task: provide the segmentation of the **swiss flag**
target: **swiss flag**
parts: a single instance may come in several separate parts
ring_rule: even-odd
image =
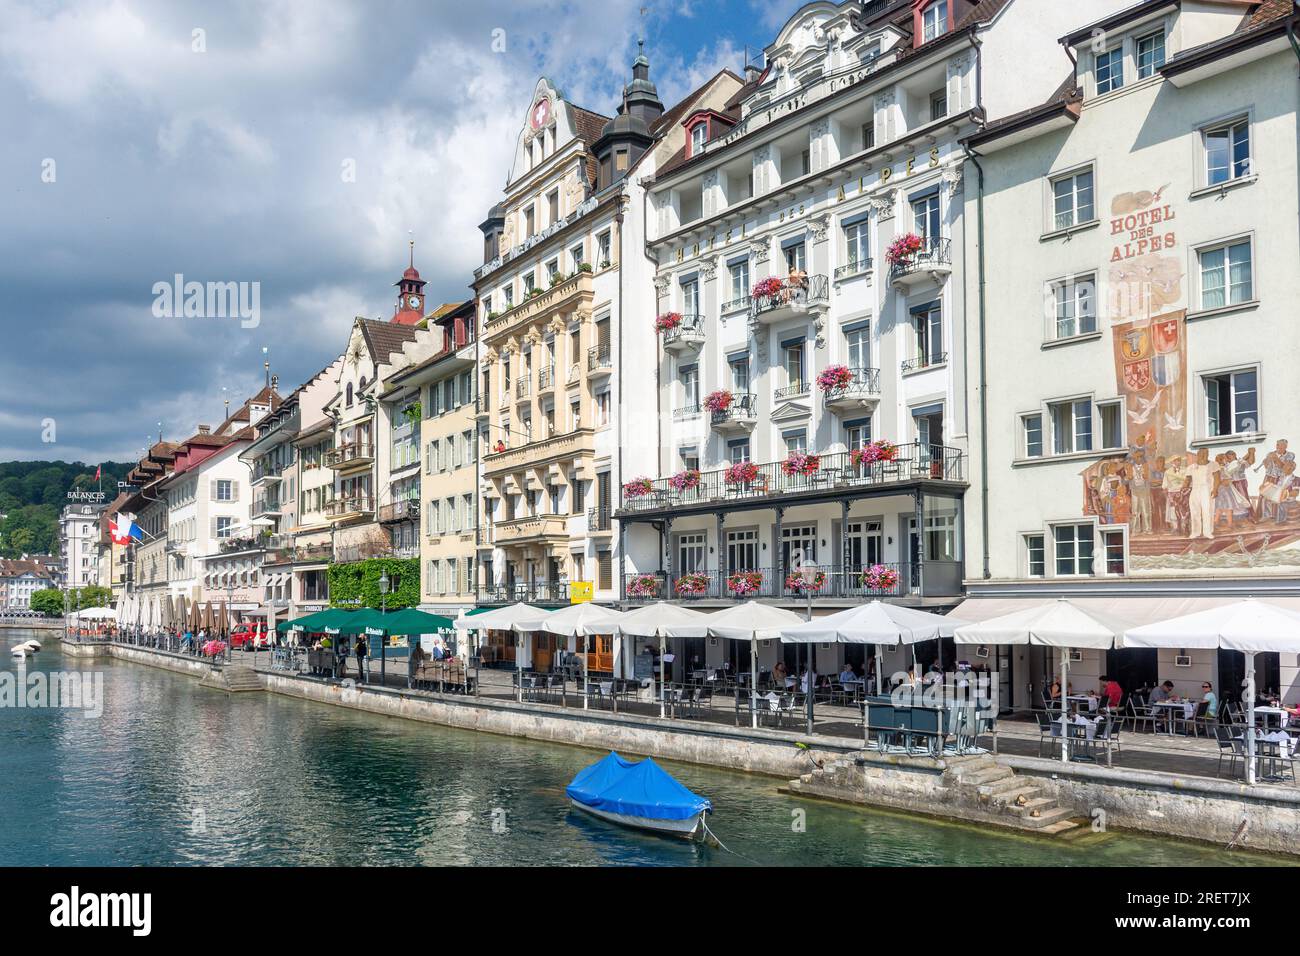
[[[101,480],[102,470],[102,465],[96,467],[97,469],[95,479],[97,482]]]

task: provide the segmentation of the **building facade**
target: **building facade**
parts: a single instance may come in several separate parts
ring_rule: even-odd
[[[101,498],[101,504],[83,503],[67,504],[60,514],[59,529],[62,567],[60,586],[67,589],[97,586],[99,582],[99,522],[105,508]]]
[[[987,617],[1027,600],[1063,594],[1140,625],[1239,598],[1300,596],[1300,488],[1292,442],[1300,426],[1291,395],[1300,336],[1291,320],[1299,260],[1295,79],[1297,59],[1286,34],[1291,3],[1147,2],[1096,22],[1077,16],[1062,41],[1078,66],[1061,93],[1030,110],[997,118],[969,142],[983,173],[984,193],[967,190],[968,220],[983,205],[985,270],[966,274],[968,301],[984,293],[986,309],[970,318],[969,338],[986,344],[968,356],[968,378],[987,387],[973,391],[974,452],[987,470],[987,499],[967,512],[969,600],[957,615]],[[1091,687],[1104,672],[1127,689],[1173,679],[1178,693],[1199,696],[1203,680],[1231,694],[1241,682],[1241,654],[1176,651],[1084,652],[1071,669],[1077,684]],[[1038,653],[1002,650],[1015,706],[1030,706],[1053,664]],[[1258,685],[1297,698],[1297,661],[1261,654]]]

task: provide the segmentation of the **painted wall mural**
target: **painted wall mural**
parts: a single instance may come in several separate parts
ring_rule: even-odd
[[[1092,464],[1083,473],[1083,514],[1097,517],[1101,525],[1126,525],[1132,573],[1184,573],[1210,570],[1275,571],[1294,574],[1300,565],[1300,482],[1295,454],[1286,440],[1194,447],[1198,414],[1206,402],[1205,388],[1189,367],[1184,292],[1185,253],[1178,239],[1177,209],[1164,201],[1165,187],[1113,196],[1109,224],[1112,243],[1104,308],[1111,329],[1117,388],[1123,400],[1128,450]]]

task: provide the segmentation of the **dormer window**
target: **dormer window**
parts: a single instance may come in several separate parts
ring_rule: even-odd
[[[1096,94],[1101,95],[1119,89],[1123,86],[1123,53],[1122,46],[1118,46],[1113,49],[1095,55],[1094,64],[1094,74]]]
[[[948,29],[948,14],[949,0],[936,0],[922,13],[923,37],[923,42],[929,42],[945,34]]]
[[[1138,38],[1136,44],[1137,75],[1140,80],[1153,76],[1165,63],[1165,32],[1161,30],[1154,33]]]
[[[707,120],[701,120],[691,128],[690,135],[690,154],[692,157],[700,154],[707,142],[708,128]]]

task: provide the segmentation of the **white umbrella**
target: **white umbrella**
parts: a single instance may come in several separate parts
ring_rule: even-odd
[[[955,632],[956,644],[1040,645],[1061,648],[1062,740],[1062,762],[1068,762],[1068,737],[1065,723],[1066,711],[1064,704],[1068,686],[1069,648],[1108,649],[1123,645],[1124,634],[1129,624],[1111,616],[1085,610],[1062,598],[975,624],[959,626]]]
[[[513,629],[518,633],[541,631],[562,636],[581,637],[583,644],[583,708],[588,709],[588,640],[591,635],[612,635],[617,632],[622,613],[613,609],[590,603],[581,603],[551,612],[542,612],[539,617],[529,620],[516,621]]]
[[[546,614],[544,610],[522,603],[518,603],[475,615],[457,619],[454,623],[457,630],[482,632],[492,630],[513,631],[517,622],[534,620]],[[516,666],[517,700],[522,702],[522,675],[521,662],[518,658],[518,641],[516,647]]]
[[[710,617],[702,612],[679,605],[657,602],[623,614],[618,626],[620,636],[628,636],[659,639],[661,668],[665,647],[665,638],[671,628],[698,626]],[[661,670],[660,690],[661,718],[666,716],[665,681]]]
[[[1247,699],[1248,718],[1245,733],[1247,754],[1247,784],[1255,784],[1255,737],[1254,733],[1255,699],[1255,654],[1261,652],[1300,653],[1300,613],[1253,599],[1248,599],[1204,611],[1130,629],[1124,633],[1123,646],[1136,648],[1225,649],[1243,652],[1246,657],[1247,682],[1244,695]]]
[[[706,617],[705,621],[671,626],[665,630],[667,635],[673,637],[716,637],[733,640],[748,640],[751,644],[751,709],[752,727],[757,727],[756,699],[758,640],[779,640],[783,631],[803,622],[803,617],[791,611],[752,601],[731,607]]]
[[[104,607],[97,608],[92,608],[84,609],[74,613],[73,617],[78,620],[116,620],[117,614],[112,608]]]
[[[883,655],[880,648],[885,646],[913,645],[914,670],[916,665],[915,645],[940,638],[952,638],[956,628],[963,625],[965,621],[876,600],[789,628],[782,633],[782,642],[804,644],[827,643],[876,644],[878,692],[884,693]]]

